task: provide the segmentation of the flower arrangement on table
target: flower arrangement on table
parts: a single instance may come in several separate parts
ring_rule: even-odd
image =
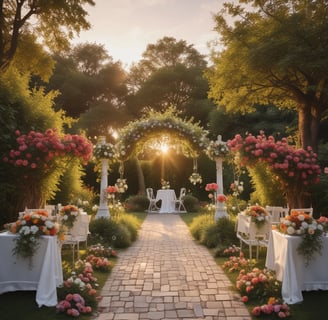
[[[249,216],[251,217],[251,221],[255,223],[257,227],[260,227],[264,225],[267,220],[268,214],[268,212],[262,207],[258,205],[255,205],[247,207],[243,213],[244,215]]]
[[[299,253],[303,255],[307,266],[313,258],[316,253],[320,254],[323,246],[322,241],[323,241],[322,237],[323,233],[327,230],[328,226],[328,218],[323,216],[316,220],[313,216],[308,214],[304,212],[300,212],[292,209],[290,215],[288,215],[276,226],[276,230],[284,234],[295,236],[303,236],[303,239],[297,249]]]
[[[30,212],[26,212],[20,215],[16,222],[6,224],[5,229],[14,234],[16,234],[19,236],[15,239],[16,243],[13,251],[13,255],[20,256],[25,259],[29,259],[31,264],[33,255],[35,254],[39,246],[39,242],[38,239],[43,235],[54,236],[59,233],[59,227],[58,223],[56,223],[54,218],[49,218],[47,210],[37,210]]]
[[[62,225],[67,228],[70,229],[74,226],[75,221],[76,221],[79,214],[79,208],[73,205],[67,205],[63,207],[59,211],[61,224]]]
[[[200,174],[196,172],[194,172],[190,175],[189,180],[193,185],[196,185],[198,182],[199,184],[202,183],[202,178]]]
[[[163,179],[161,179],[161,188],[164,189],[170,189],[170,182]]]
[[[229,152],[229,148],[226,143],[222,142],[214,141],[210,141],[205,151],[209,158],[213,160],[215,160],[218,158],[222,158],[228,155],[230,151]]]

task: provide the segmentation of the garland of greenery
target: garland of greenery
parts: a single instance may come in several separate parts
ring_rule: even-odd
[[[120,160],[126,160],[140,149],[140,145],[143,145],[151,137],[158,135],[162,135],[166,133],[175,138],[180,144],[182,153],[188,157],[195,157],[205,149],[209,142],[206,131],[197,124],[193,123],[192,120],[185,120],[177,116],[177,112],[174,108],[170,108],[163,113],[152,111],[146,116],[138,120],[130,122],[130,123],[118,132],[119,139],[116,145]]]

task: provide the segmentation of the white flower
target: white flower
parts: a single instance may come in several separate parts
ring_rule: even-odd
[[[26,235],[30,234],[30,227],[28,226],[23,226],[20,230],[19,232],[24,235]]]
[[[323,231],[323,229],[324,229],[322,224],[318,224],[317,227],[318,230]]]
[[[48,229],[52,229],[54,227],[54,223],[52,221],[48,220],[44,222],[46,223],[45,224]]]
[[[305,219],[304,215],[300,214],[299,216],[298,214],[298,218],[300,221],[304,221]]]
[[[30,228],[30,230],[32,234],[36,234],[39,230],[39,229],[36,225],[32,225]]]
[[[290,225],[287,229],[287,234],[290,234],[291,235],[295,233],[295,229],[291,226]]]
[[[308,223],[304,221],[303,221],[301,225],[305,230],[308,226]]]

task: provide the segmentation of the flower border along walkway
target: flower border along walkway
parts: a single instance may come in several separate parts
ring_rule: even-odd
[[[134,244],[125,251],[121,252],[118,260],[102,290],[102,300],[98,306],[99,313],[95,319],[100,320],[137,319],[177,319],[238,320],[250,320],[251,318],[247,309],[240,299],[239,295],[230,291],[231,283],[225,274],[205,247],[197,244],[192,238],[187,227],[178,215],[171,214],[148,215],[141,228],[138,239]]]

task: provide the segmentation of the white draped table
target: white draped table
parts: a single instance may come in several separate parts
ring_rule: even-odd
[[[62,262],[56,236],[42,236],[39,240],[40,245],[36,253],[32,259],[32,265],[29,265],[28,259],[23,259],[18,256],[13,255],[12,251],[15,245],[15,240],[16,235],[6,232],[0,234],[0,294],[7,292],[22,290],[25,291],[31,291],[36,290],[36,301],[39,307],[43,306],[55,306],[57,303],[57,287],[63,283]]]
[[[159,211],[161,213],[173,213],[175,212],[175,208],[176,196],[175,191],[172,189],[161,189],[157,191],[156,198],[156,202],[160,200],[161,200],[161,207]]]
[[[328,290],[328,271],[327,267],[328,263],[328,237],[323,237],[323,246],[321,254],[316,254],[314,258],[307,267],[306,265],[304,257],[297,252],[297,248],[303,238],[299,236],[291,236],[285,235],[277,231],[273,230],[270,236],[267,250],[266,263],[266,267],[276,272],[277,279],[282,282],[282,297],[284,301],[289,304],[294,304],[303,301],[302,291],[323,290]]]

